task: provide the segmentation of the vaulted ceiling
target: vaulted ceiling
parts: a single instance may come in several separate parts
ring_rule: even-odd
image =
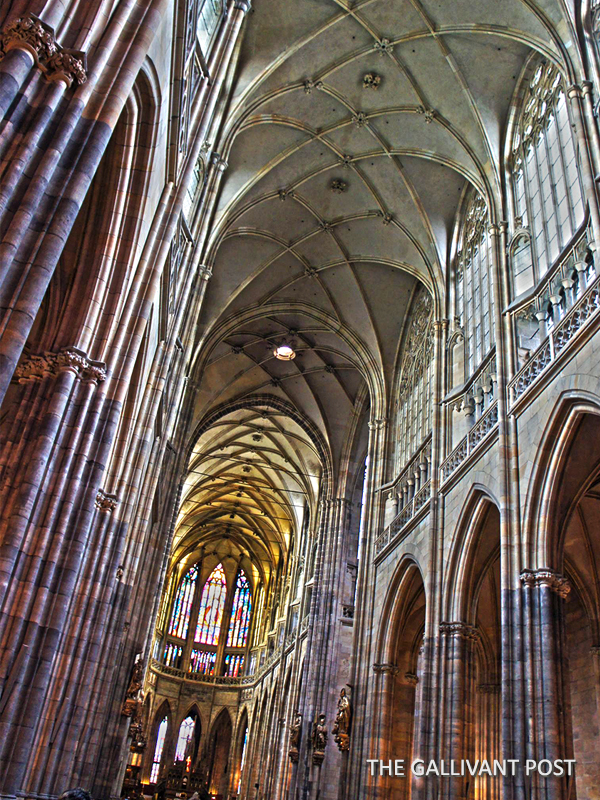
[[[336,474],[344,474],[353,458],[353,440],[368,407],[374,417],[392,417],[394,383],[410,302],[420,280],[436,300],[436,315],[443,318],[447,270],[457,209],[467,186],[473,185],[496,203],[501,194],[501,160],[503,137],[518,79],[532,51],[565,65],[559,40],[569,41],[562,0],[360,0],[351,4],[336,0],[255,0],[246,27],[229,114],[218,149],[229,165],[222,181],[207,259],[213,270],[198,329],[199,375],[196,416],[200,420],[212,407],[265,393],[287,402],[313,423],[326,443]],[[297,338],[297,358],[287,363],[273,358],[273,345],[290,330]]]

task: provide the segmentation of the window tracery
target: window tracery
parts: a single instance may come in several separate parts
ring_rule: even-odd
[[[218,645],[227,589],[225,575],[222,564],[218,564],[205,583],[202,594],[196,632],[194,641],[203,644]]]
[[[158,780],[165,741],[168,725],[168,720],[166,716],[161,721],[158,728],[157,737],[151,772],[150,779],[150,783],[154,783]]]
[[[168,630],[169,634],[181,638],[187,638],[191,609],[198,572],[197,566],[192,566],[188,571],[182,580],[175,599],[170,622]]]
[[[238,573],[230,620],[227,642],[227,647],[245,647],[247,642],[249,621],[251,608],[250,587],[248,580],[242,569]]]
[[[562,78],[557,69],[546,62],[541,62],[536,69],[524,97],[521,114],[512,145],[512,179],[517,227],[521,225],[531,231],[532,272],[525,283],[521,264],[519,283],[515,279],[515,295],[529,288],[547,272],[584,220],[585,210],[576,150]]]
[[[189,744],[193,737],[195,729],[195,718],[190,715],[184,719],[180,726],[177,744],[176,748],[175,761],[183,761],[186,757]]]
[[[433,344],[432,331],[432,320],[433,306],[431,297],[425,287],[420,287],[413,298],[409,326],[406,337],[400,373],[399,396],[399,466],[402,467],[428,434],[431,423],[431,391]]]
[[[482,362],[494,343],[493,332],[493,297],[491,283],[491,248],[488,230],[488,215],[485,200],[474,191],[468,202],[460,236],[455,268],[456,313],[464,333],[466,349],[465,357],[467,369],[466,377],[471,376]]]

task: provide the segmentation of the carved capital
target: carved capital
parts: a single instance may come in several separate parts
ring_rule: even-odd
[[[35,63],[50,81],[64,80],[68,87],[75,81],[81,85],[87,81],[85,53],[64,49],[57,43],[53,28],[43,22],[31,13],[8,23],[0,34],[0,57],[13,49],[21,49],[30,53]]]
[[[47,352],[43,354],[28,356],[15,370],[14,379],[21,383],[40,381],[49,376],[54,376],[63,371],[69,371],[85,382],[99,383],[107,378],[106,366],[101,362],[91,360],[81,351],[73,347],[61,349],[58,353]]]
[[[240,10],[245,14],[251,10],[251,4],[250,0],[235,0],[234,4],[234,8]]]
[[[558,594],[561,598],[565,599],[569,593],[571,588],[569,582],[564,576],[549,569],[543,568],[536,570],[532,570],[526,569],[522,571],[520,578],[522,584],[524,588],[530,588],[545,587]]]
[[[443,636],[464,638],[466,640],[475,641],[480,637],[476,627],[460,621],[454,621],[452,622],[442,622],[440,625],[440,632]]]
[[[387,425],[387,418],[377,418],[368,422],[368,426],[370,430],[383,430]]]
[[[373,665],[373,671],[377,674],[388,674],[393,677],[397,675],[399,671],[399,667],[397,665],[390,663],[377,663]]]
[[[418,676],[414,673],[406,672],[404,676],[404,682],[409,685],[414,686],[418,684],[419,680]]]
[[[201,279],[207,281],[213,276],[212,268],[206,265],[199,265],[198,270]]]
[[[96,496],[95,505],[98,510],[104,513],[112,513],[118,505],[119,501],[116,495],[107,493],[103,489],[99,489]]]
[[[223,172],[228,168],[228,162],[223,158],[216,152],[211,153],[211,162],[218,171]]]

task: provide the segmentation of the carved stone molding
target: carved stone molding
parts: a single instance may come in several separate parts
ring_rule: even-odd
[[[532,570],[526,569],[522,571],[520,578],[523,587],[528,588],[534,588],[543,586],[558,594],[561,598],[565,599],[570,591],[571,587],[568,581],[564,576],[549,569],[543,568],[536,570]]]
[[[40,355],[31,355],[18,365],[13,378],[20,383],[40,381],[49,376],[55,376],[64,371],[70,371],[83,381],[97,384],[105,380],[107,376],[105,363],[88,359],[85,353],[72,346],[61,350],[57,353],[46,352]]]
[[[320,81],[314,81],[309,79],[303,82],[305,83],[303,85],[305,94],[311,94],[314,89],[321,90],[323,87],[323,82],[319,80]]]
[[[404,676],[404,682],[409,685],[414,686],[418,684],[419,680],[418,676],[414,673],[406,672]]]
[[[250,0],[235,0],[234,4],[234,8],[243,11],[244,14],[248,13],[252,8]]]
[[[206,265],[199,265],[198,270],[201,279],[207,281],[213,276],[212,268]]]
[[[35,63],[42,71],[48,80],[53,81],[64,80],[69,87],[75,81],[80,85],[87,81],[85,53],[64,49],[57,43],[53,28],[43,22],[31,13],[11,21],[4,28],[0,35],[0,58],[13,49],[21,49],[30,53]]]
[[[392,676],[392,677],[398,674],[399,668],[397,665],[389,663],[383,663],[379,664],[373,664],[373,671],[377,674],[388,674]]]
[[[368,422],[368,428],[371,430],[380,430],[384,429],[387,425],[387,418],[377,418]]]
[[[479,637],[479,633],[476,627],[460,621],[454,621],[452,622],[442,622],[440,625],[440,633],[445,636],[454,637],[458,637],[475,642]]]
[[[436,112],[432,109],[426,108],[420,105],[417,109],[417,113],[423,116],[427,124],[431,124],[435,120],[436,116]]]
[[[340,194],[346,191],[347,187],[347,183],[339,179],[333,179],[330,185],[330,188],[333,193]]]
[[[375,90],[377,90],[381,82],[381,76],[375,73],[366,73],[363,77],[363,88],[369,88]]]
[[[211,155],[211,162],[218,171],[223,172],[228,168],[228,163],[225,159],[221,157],[219,153],[213,152]]]
[[[98,510],[104,513],[112,513],[118,505],[119,501],[116,495],[107,493],[103,489],[99,489],[96,496],[95,505]]]

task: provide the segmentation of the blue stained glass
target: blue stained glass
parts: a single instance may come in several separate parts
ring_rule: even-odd
[[[240,570],[237,577],[234,597],[231,614],[227,643],[227,647],[245,647],[247,642],[251,608],[250,587],[247,577],[244,571]]]
[[[198,572],[197,567],[193,566],[188,570],[181,583],[177,592],[174,603],[168,633],[179,638],[186,638],[188,631],[191,609]]]

